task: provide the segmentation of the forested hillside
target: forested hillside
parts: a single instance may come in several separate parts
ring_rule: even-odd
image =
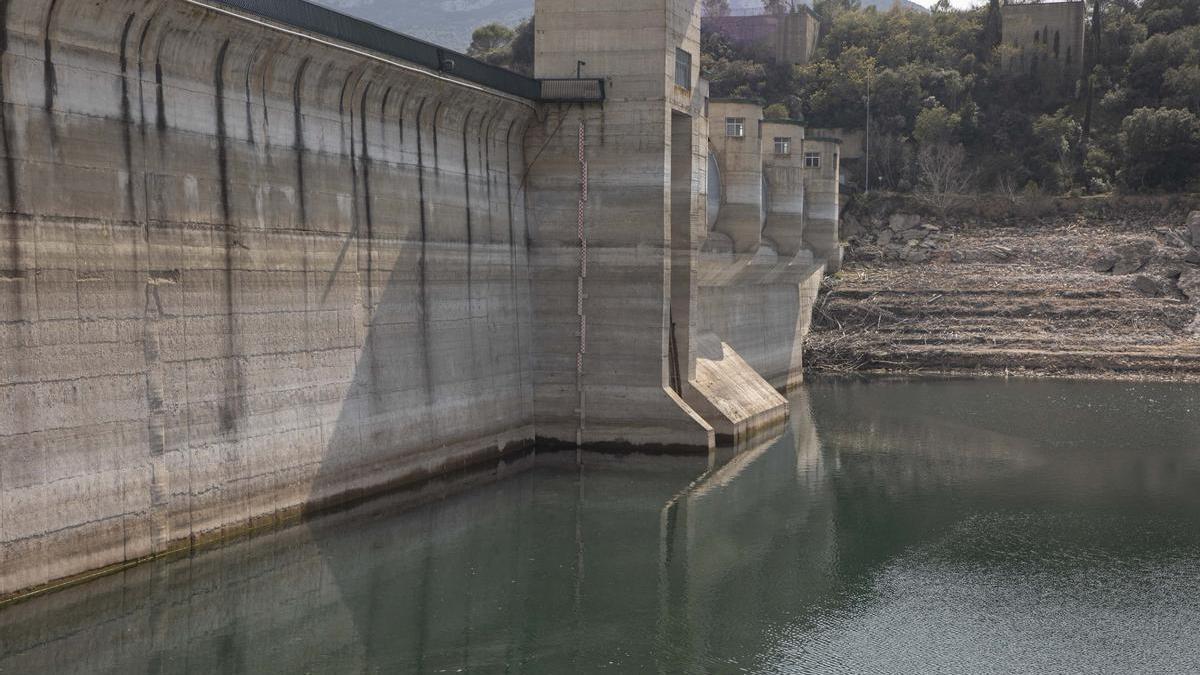
[[[930,14],[860,9],[856,0],[818,0],[815,7],[823,27],[816,60],[802,67],[758,62],[729,45],[719,34],[704,33],[703,67],[715,96],[757,97],[772,105],[771,114],[801,119],[811,126],[862,129],[867,125],[868,86],[871,100],[871,185],[893,190],[1042,192],[1055,194],[1200,189],[1200,0],[1089,0],[1088,48],[1083,65],[1087,76],[1076,86],[1050,86],[1045,78],[1004,67],[999,0],[975,10],[954,11],[943,1]]]

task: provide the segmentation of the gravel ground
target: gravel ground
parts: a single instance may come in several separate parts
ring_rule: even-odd
[[[1200,275],[1197,251],[1190,246],[1185,214],[1148,215],[1129,213],[1099,218],[1075,215],[1036,219],[956,222],[927,219],[914,229],[912,217],[896,232],[880,237],[889,227],[889,219],[854,219],[864,226],[854,227],[843,271],[826,281],[806,346],[806,362],[811,371],[821,373],[930,371],[1126,379],[1200,380],[1200,298],[1188,298],[1179,288],[1178,276]],[[1095,271],[1124,252],[1124,274]]]

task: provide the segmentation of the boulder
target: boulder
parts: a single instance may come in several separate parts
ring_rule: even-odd
[[[1163,288],[1162,284],[1157,278],[1144,274],[1139,274],[1134,278],[1133,283],[1135,289],[1140,293],[1147,296],[1156,297],[1163,294]]]
[[[1200,303],[1200,270],[1196,269],[1188,269],[1182,273],[1177,283],[1180,290],[1188,299],[1194,303]]]
[[[1189,216],[1186,223],[1191,242],[1195,246],[1200,247],[1200,211],[1193,211]]]
[[[1149,261],[1156,245],[1150,241],[1141,241],[1117,246],[1112,253],[1118,258],[1112,269],[1113,273],[1119,275],[1132,274],[1142,269]]]
[[[1118,261],[1118,257],[1115,255],[1110,253],[1103,256],[1093,263],[1092,268],[1096,273],[1106,273],[1111,272]]]
[[[929,258],[929,251],[921,248],[913,248],[907,250],[904,254],[903,259],[911,263],[921,263],[926,262]]]
[[[1175,248],[1190,249],[1192,247],[1186,232],[1182,235],[1174,230],[1171,230],[1166,233],[1166,238],[1168,245]]]
[[[901,232],[919,227],[921,220],[920,215],[910,214],[901,214],[897,213],[890,216],[888,225],[891,230],[895,232]]]
[[[843,219],[841,230],[842,235],[846,238],[859,236],[865,233],[865,229],[861,225],[859,220],[854,215],[846,215]]]
[[[1184,258],[1184,262],[1189,263],[1195,265],[1200,265],[1200,250],[1192,249]]]
[[[887,229],[879,233],[877,243],[881,246],[886,246],[891,243],[894,237],[893,230]]]
[[[994,258],[1001,261],[1005,261],[1010,259],[1015,255],[1015,251],[1013,249],[1003,246],[997,245],[993,245],[986,248],[987,253]]]

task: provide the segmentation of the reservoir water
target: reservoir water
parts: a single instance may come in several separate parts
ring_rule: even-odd
[[[458,492],[431,485],[419,507],[383,500],[182,558],[148,564],[0,610],[0,673],[186,672],[205,673],[475,672],[1066,673],[1200,671],[1200,386],[1029,380],[816,381],[795,395],[790,430],[775,442],[717,458],[584,456],[581,470],[571,453],[527,460],[528,470],[510,466],[499,480]]]

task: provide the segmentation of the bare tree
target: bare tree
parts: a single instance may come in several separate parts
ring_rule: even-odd
[[[1010,205],[1016,205],[1023,201],[1023,195],[1021,189],[1013,172],[1006,171],[1000,174],[996,181],[996,187],[997,191],[1005,200]]]
[[[977,170],[969,166],[965,150],[962,145],[941,143],[927,145],[920,150],[917,157],[919,184],[916,197],[943,215],[968,191],[974,180]]]

